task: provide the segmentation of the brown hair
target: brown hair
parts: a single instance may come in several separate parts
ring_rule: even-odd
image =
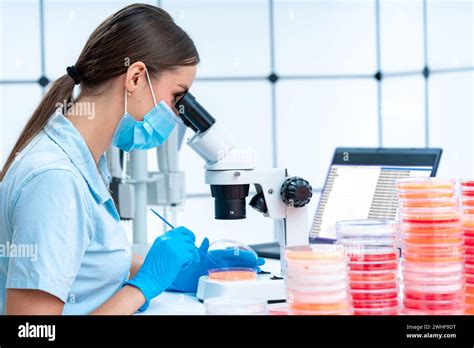
[[[85,94],[93,92],[101,85],[113,78],[126,73],[129,65],[137,61],[141,61],[146,65],[149,72],[155,76],[160,72],[174,69],[180,66],[196,65],[199,61],[199,55],[192,40],[173,20],[167,12],[155,6],[143,4],[133,4],[120,10],[106,19],[90,36],[77,61],[74,65],[80,78],[81,91]],[[64,74],[53,83],[27,123],[7,159],[0,176],[1,181],[18,153],[43,129],[60,103],[71,102],[75,82],[68,74]]]

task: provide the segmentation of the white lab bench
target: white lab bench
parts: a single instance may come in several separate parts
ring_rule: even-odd
[[[198,300],[194,293],[165,292],[152,300],[149,307],[145,312],[137,313],[137,315],[204,315],[205,311],[204,304]],[[265,271],[278,275],[280,274],[280,260],[270,259],[265,259],[265,263],[261,268]],[[282,304],[274,304],[278,306]],[[273,305],[269,305],[270,308]]]

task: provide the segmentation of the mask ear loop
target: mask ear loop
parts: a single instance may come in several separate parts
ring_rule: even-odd
[[[125,93],[125,104],[124,102],[125,107],[124,114],[127,114],[127,109],[128,99],[127,101],[128,97],[127,88],[124,89]]]
[[[147,78],[150,88],[152,96],[154,103],[155,107],[157,104],[156,99],[154,93],[150,78],[148,72],[148,71],[145,67],[145,70]]]

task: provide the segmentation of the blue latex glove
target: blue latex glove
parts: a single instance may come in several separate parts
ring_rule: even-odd
[[[146,299],[146,303],[138,311],[143,311],[148,308],[150,300],[157,296],[168,288],[180,272],[191,264],[200,260],[198,250],[195,245],[195,236],[191,231],[183,227],[179,227],[168,232],[157,238],[148,252],[144,261],[134,278],[124,283],[124,285],[131,285],[140,289]]]
[[[211,260],[208,256],[209,241],[206,237],[199,248],[200,261],[191,265],[185,269],[182,270],[172,284],[167,290],[171,291],[190,292],[196,292],[198,284],[199,278],[204,275],[207,275],[209,269],[220,268],[226,265],[226,267],[240,267],[255,268],[260,271],[259,267],[265,263],[265,259],[259,258],[255,260],[255,255],[242,249],[236,257],[233,249],[211,251]]]

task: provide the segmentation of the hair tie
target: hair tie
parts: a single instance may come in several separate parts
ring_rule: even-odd
[[[74,65],[67,67],[67,69],[66,70],[68,75],[74,80],[74,84],[76,85],[80,84],[81,78],[81,77],[77,69]]]

